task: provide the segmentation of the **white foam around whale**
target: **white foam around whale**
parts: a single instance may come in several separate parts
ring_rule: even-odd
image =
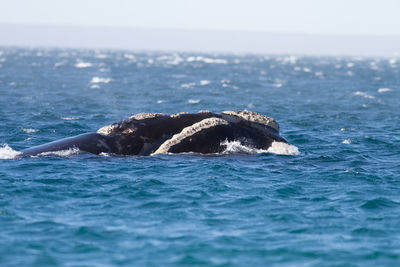
[[[6,144],[1,147],[0,148],[0,159],[14,159],[22,153],[13,149],[9,146]]]
[[[283,142],[278,142],[274,141],[268,149],[267,152],[281,155],[299,155],[300,153],[297,147],[293,145],[288,144]]]
[[[300,153],[297,147],[283,142],[276,142],[275,140],[267,150],[254,148],[243,145],[240,141],[225,141],[220,144],[226,146],[226,148],[223,152],[223,154],[238,153],[252,154],[265,153],[270,153],[282,155],[299,155]]]

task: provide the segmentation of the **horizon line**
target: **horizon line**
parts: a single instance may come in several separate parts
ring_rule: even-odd
[[[0,36],[8,36],[0,39],[0,46],[85,48],[90,49],[116,49],[150,51],[204,52],[239,53],[264,54],[331,56],[354,56],[387,57],[398,56],[400,51],[400,35],[344,35],[278,32],[268,32],[241,30],[195,29],[173,28],[158,28],[122,26],[75,25],[53,24],[36,24],[0,23]]]

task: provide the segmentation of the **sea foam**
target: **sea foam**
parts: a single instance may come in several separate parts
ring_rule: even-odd
[[[293,145],[288,144],[283,142],[278,142],[274,141],[268,149],[267,152],[282,155],[299,155],[300,153],[297,147]]]
[[[6,144],[1,147],[0,148],[0,159],[14,159],[21,154],[21,152],[14,150],[7,144]]]
[[[108,83],[113,79],[109,78],[93,77],[90,82],[91,83]]]
[[[228,62],[228,61],[224,59],[220,59],[216,58],[217,59],[210,58],[199,56],[196,57],[192,56],[186,59],[187,62],[202,62],[210,64],[227,64]]]
[[[360,96],[361,96],[365,98],[373,99],[376,97],[367,94],[367,93],[359,91],[357,91],[353,93],[355,94],[353,95]]]
[[[222,154],[239,153],[251,154],[266,153],[270,153],[282,155],[299,155],[300,153],[297,147],[283,142],[276,142],[275,140],[267,150],[254,148],[244,145],[239,141],[225,141],[220,144],[226,146],[226,148]]]
[[[79,62],[75,64],[75,67],[78,68],[84,68],[91,67],[92,65],[92,63],[88,62]]]
[[[381,93],[393,91],[393,89],[389,88],[380,88],[376,91],[379,93]]]

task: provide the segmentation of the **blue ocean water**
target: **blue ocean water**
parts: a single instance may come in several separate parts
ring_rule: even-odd
[[[400,58],[319,57],[184,53],[56,49],[36,49],[0,47],[0,193],[0,266],[9,266],[250,266],[288,265],[293,266],[393,266],[400,264],[400,111]],[[176,113],[181,111],[196,112],[203,109],[218,112],[238,109],[252,110],[275,118],[281,126],[281,135],[300,150],[300,155],[283,155],[272,153],[206,155],[161,155],[145,157],[109,157],[68,152],[39,157],[12,159],[18,150],[90,131],[137,113],[146,112]]]

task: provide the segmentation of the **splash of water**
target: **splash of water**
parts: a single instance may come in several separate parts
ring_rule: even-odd
[[[0,159],[14,159],[20,155],[21,153],[21,152],[14,150],[7,144],[6,144],[1,147],[0,148]]]

